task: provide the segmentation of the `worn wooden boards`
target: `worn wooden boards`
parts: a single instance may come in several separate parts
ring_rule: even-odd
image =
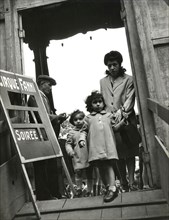
[[[103,220],[112,219],[149,219],[167,219],[169,216],[169,208],[164,197],[162,190],[152,190],[148,191],[140,191],[120,194],[113,202],[109,203],[103,203],[103,199],[102,196],[85,198],[67,199],[37,202],[43,220],[55,219],[60,220],[74,220],[79,219],[83,220],[90,219],[97,220],[101,219]],[[17,216],[14,220],[34,220],[33,209],[30,203],[28,203],[21,209]]]

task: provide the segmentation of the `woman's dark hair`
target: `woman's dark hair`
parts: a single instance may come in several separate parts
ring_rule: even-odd
[[[94,91],[91,93],[92,94],[88,96],[85,101],[87,111],[91,113],[93,111],[92,102],[96,99],[100,99],[101,98],[103,102],[104,106],[105,109],[106,105],[102,94],[100,93],[98,92],[100,91]]]
[[[120,52],[116,51],[111,51],[105,55],[104,60],[104,64],[107,66],[108,61],[112,61],[116,60],[120,65],[121,66],[122,61],[123,63],[123,58]]]
[[[117,61],[119,64],[120,65],[119,76],[123,76],[126,71],[126,69],[121,66],[122,61],[123,63],[123,58],[120,52],[116,51],[111,51],[105,55],[104,59],[104,63],[107,67],[108,61]],[[108,75],[111,73],[107,70],[106,69],[106,74]]]
[[[83,118],[84,116],[85,118],[85,116],[84,112],[77,109],[77,111],[76,109],[73,113],[72,111],[69,121],[73,126],[74,124],[74,119],[77,114],[81,114]]]

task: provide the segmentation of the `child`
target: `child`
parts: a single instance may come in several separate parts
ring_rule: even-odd
[[[90,96],[88,96],[85,102],[87,110],[91,113],[86,117],[86,121],[88,128],[82,132],[79,142],[80,146],[83,147],[85,146],[85,137],[87,131],[87,136],[89,151],[89,162],[94,166],[98,167],[101,179],[106,188],[106,192],[104,198],[104,202],[110,202],[114,200],[118,196],[118,192],[115,185],[115,176],[113,166],[114,159],[118,159],[114,134],[112,127],[113,114],[105,112],[105,103],[102,94],[96,91],[97,92],[92,92]]]
[[[81,129],[85,126],[84,117],[85,119],[85,114],[81,111],[80,110],[76,110],[71,114],[69,122],[73,125],[74,125],[74,128],[71,129],[68,134],[66,144],[66,150],[69,156],[70,155],[72,157],[72,161],[75,173],[75,180],[77,187],[77,192],[75,196],[77,197],[81,197],[82,195],[83,175],[84,171],[86,171],[86,176],[88,181],[87,184],[87,196],[90,196],[91,194],[91,188],[92,188],[91,184],[92,178],[90,178],[91,174],[88,161],[88,151],[87,147],[81,148],[79,147],[79,143],[78,145]]]

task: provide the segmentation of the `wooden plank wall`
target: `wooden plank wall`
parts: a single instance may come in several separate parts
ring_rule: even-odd
[[[159,155],[159,150],[155,141],[154,135],[157,134],[167,148],[169,149],[169,128],[167,123],[157,115],[150,111],[149,110],[148,102],[147,98],[151,98],[153,100],[158,102],[160,106],[164,106],[169,107],[169,79],[168,75],[169,71],[169,31],[169,24],[168,20],[169,8],[169,1],[163,0],[150,0],[148,1],[144,0],[140,1],[134,0],[130,1],[128,0],[124,0],[124,4],[126,8],[128,30],[128,34],[130,42],[131,51],[131,55],[133,62],[135,71],[136,85],[138,93],[140,105],[140,112],[143,121],[142,126],[142,131],[146,138],[145,142],[150,153],[151,157],[151,164],[153,180],[156,186],[160,186],[160,182],[164,182],[159,180],[159,167],[162,172],[161,168],[157,162],[158,160],[164,156]],[[167,160],[162,166],[168,165]],[[163,188],[165,191],[165,186]]]
[[[168,18],[169,12],[169,1],[161,0],[163,1],[157,0],[149,0],[151,1],[147,1],[148,6],[151,20],[151,39],[154,51],[154,53],[156,64],[153,77],[158,89],[158,91],[156,87],[157,94],[157,98],[156,100],[163,105],[167,107],[169,107],[169,22]],[[169,125],[161,119],[160,118],[155,116],[156,133],[160,138],[168,149],[169,151]]]
[[[148,109],[147,100],[146,100],[149,95],[149,91],[147,83],[147,78],[149,78],[149,74],[145,69],[144,59],[143,57],[146,52],[148,57],[149,55],[146,43],[147,33],[143,21],[144,19],[142,15],[147,19],[146,15],[147,13],[146,8],[140,5],[134,5],[135,1],[133,0],[123,0],[125,15],[124,19],[130,55],[133,73],[133,76],[135,80],[135,84],[136,92],[138,103],[140,118],[142,140],[145,151],[149,151],[151,158],[150,162],[151,168],[151,173],[149,176],[150,181],[153,182],[153,186],[160,186],[160,182],[157,162],[157,151],[154,146],[155,146],[154,134],[155,130],[154,126],[153,117],[151,113]],[[136,1],[137,4],[141,4],[143,1]],[[141,44],[143,44],[144,48],[143,50]],[[138,10],[135,12],[136,8]]]
[[[169,11],[169,1],[161,0],[163,1],[157,0],[151,0],[147,1],[149,12],[151,22],[150,29],[152,46],[154,54],[154,66],[151,77],[148,81],[152,80],[154,84],[155,88],[156,96],[150,93],[150,97],[155,98],[154,103],[156,107],[153,111],[155,125],[156,131],[156,143],[155,147],[157,148],[158,156],[158,161],[160,173],[161,186],[169,204],[169,152],[169,107],[169,23],[168,19]]]
[[[164,122],[161,118],[149,111],[147,98],[150,98],[167,107],[169,106],[169,79],[168,75],[169,71],[169,35],[168,37],[169,29],[169,23],[168,19],[169,9],[169,2],[165,0],[150,0],[148,1],[144,0],[140,1],[136,0],[123,0],[124,8],[126,15],[124,19],[127,28],[126,29],[130,54],[131,55],[132,67],[134,71],[135,85],[138,98],[139,109],[141,117],[141,130],[144,148],[150,152],[151,158],[150,162],[151,164],[152,175],[154,186],[160,187],[159,168],[157,163],[158,159],[158,154],[159,152],[155,142],[154,134],[157,134],[163,142],[165,146],[169,149],[169,128],[166,122]]]

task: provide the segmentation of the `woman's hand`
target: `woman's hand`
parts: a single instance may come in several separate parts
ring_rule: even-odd
[[[119,109],[115,114],[115,121],[116,123],[120,122],[123,116],[122,113],[121,109]]]

